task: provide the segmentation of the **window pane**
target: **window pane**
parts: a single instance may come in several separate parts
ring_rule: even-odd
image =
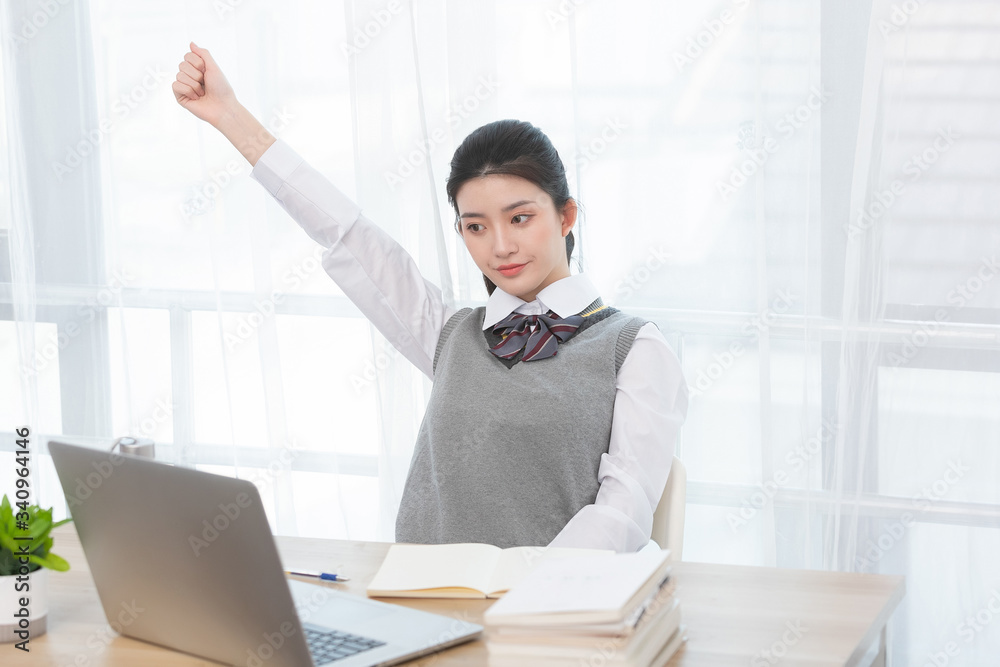
[[[237,331],[242,321],[246,323],[248,313],[222,313],[222,331],[217,313],[192,313],[192,325],[195,438],[199,443],[234,444],[243,447],[264,447],[268,445],[267,421],[259,354],[255,335],[250,340],[230,339],[224,342],[224,333]]]
[[[292,475],[296,512],[296,521],[300,537],[327,537],[357,540],[378,540],[376,529],[379,510],[379,491],[377,478],[342,474],[336,475],[295,471]]]
[[[112,387],[112,415],[113,431],[117,437],[126,434],[150,438],[159,443],[173,442],[173,411],[169,315],[167,311],[143,308],[110,308],[108,312],[108,326]]]
[[[0,321],[0,376],[6,380],[0,383],[0,424],[9,425],[4,428],[28,426],[32,433],[62,433],[61,401],[59,367],[59,352],[61,348],[56,325],[49,323],[34,323],[35,356],[26,370],[21,367],[16,323],[9,321]],[[26,424],[27,411],[24,390],[28,388],[25,380],[29,377],[35,377],[37,382],[38,411],[35,417],[35,423]]]
[[[290,316],[280,315],[277,320],[289,435],[296,448],[355,454],[378,454],[378,422],[375,381],[377,368],[386,368],[389,364],[410,363],[390,346],[382,345],[375,357],[372,353],[371,327],[364,318],[335,318]]]
[[[760,479],[760,439],[758,357],[755,341],[717,336],[690,335],[685,337],[684,356],[684,373],[691,390],[689,410],[683,429],[685,448],[683,454],[691,479],[738,484],[756,484]],[[686,443],[698,443],[689,448]]]
[[[1000,466],[1000,424],[997,419],[997,407],[1000,403],[1000,373],[987,373],[971,371],[883,367],[879,373],[879,459],[880,491],[887,494],[917,499],[995,503],[1000,502],[1000,490],[995,475]]]

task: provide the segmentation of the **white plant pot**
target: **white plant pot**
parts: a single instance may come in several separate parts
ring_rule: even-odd
[[[0,576],[0,643],[22,642],[25,638],[33,639],[45,633],[48,608],[48,569],[42,568],[32,572],[26,576],[27,581],[18,582],[18,575]],[[27,612],[23,612],[22,597],[28,602]],[[28,589],[19,591],[15,588],[23,585],[28,584]],[[27,620],[16,615],[27,613]],[[28,635],[18,634],[26,631]]]

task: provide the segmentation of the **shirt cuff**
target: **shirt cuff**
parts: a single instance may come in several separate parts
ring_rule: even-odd
[[[598,504],[591,504],[583,507],[564,527],[549,544],[550,547],[564,547],[606,549],[622,553],[633,552],[643,548],[649,541],[649,533],[644,533],[630,517],[613,506]]]
[[[251,172],[250,176],[262,184],[272,196],[276,196],[280,188],[291,176],[299,165],[305,161],[287,144],[278,138],[258,159]]]

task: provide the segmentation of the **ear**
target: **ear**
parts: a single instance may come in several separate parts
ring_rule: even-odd
[[[566,203],[561,214],[561,235],[564,237],[568,235],[575,225],[577,219],[578,209],[575,199],[570,198]]]

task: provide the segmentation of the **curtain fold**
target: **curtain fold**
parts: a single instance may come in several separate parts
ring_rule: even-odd
[[[46,437],[69,432],[92,443],[108,436],[110,408],[104,396],[108,381],[109,356],[102,342],[108,338],[107,319],[98,299],[113,301],[116,295],[98,289],[107,283],[102,224],[102,174],[96,159],[106,126],[98,117],[88,2],[41,9],[32,2],[13,0],[0,9],[3,31],[4,223],[0,231],[7,251],[0,261],[5,282],[4,314],[11,326],[3,330],[8,361],[3,381],[20,386],[16,393],[5,392],[5,398],[16,398],[17,418],[0,427],[12,435],[14,428],[29,427],[32,445],[41,456]],[[36,457],[33,466],[33,489],[45,499],[59,492],[49,469]],[[72,220],[74,224],[61,227],[51,223],[57,220]],[[72,412],[61,409],[71,401],[80,407]],[[66,298],[68,284],[77,288],[74,297]]]
[[[1,152],[6,158],[3,171],[5,178],[4,216],[7,222],[6,248],[9,254],[7,278],[9,282],[11,302],[7,308],[7,318],[13,320],[17,344],[17,363],[20,397],[25,424],[37,424],[38,410],[38,387],[35,358],[37,353],[35,342],[36,307],[34,241],[31,209],[23,167],[25,160],[24,134],[22,129],[19,91],[23,85],[24,54],[11,47],[12,42],[7,42],[1,55],[4,73],[2,106],[4,134],[0,139]],[[17,3],[8,3],[0,12],[0,34],[15,34],[15,19],[19,8]]]

